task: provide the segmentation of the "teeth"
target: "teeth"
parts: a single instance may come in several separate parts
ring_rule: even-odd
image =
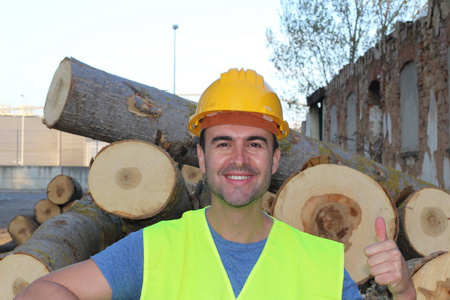
[[[235,180],[245,180],[251,178],[251,176],[226,176],[230,179]]]

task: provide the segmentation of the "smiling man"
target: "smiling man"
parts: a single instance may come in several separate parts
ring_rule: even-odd
[[[303,233],[265,214],[262,209],[262,196],[268,190],[272,175],[277,170],[281,154],[277,141],[289,135],[289,128],[283,117],[280,100],[263,78],[254,71],[231,69],[214,82],[202,95],[195,114],[191,118],[188,125],[189,130],[200,138],[197,150],[200,168],[206,173],[207,181],[212,191],[211,206],[204,209],[186,212],[181,219],[161,222],[130,235],[86,261],[51,273],[37,280],[19,295],[16,299],[183,299],[190,300],[213,299],[225,300],[234,299],[244,300],[277,299],[285,300],[300,299],[361,299],[356,285],[344,269],[344,246],[340,243]],[[405,262],[395,243],[386,239],[384,222],[381,218],[374,227],[380,242],[367,246],[368,263],[378,283],[388,285],[395,299],[415,299],[415,290]]]

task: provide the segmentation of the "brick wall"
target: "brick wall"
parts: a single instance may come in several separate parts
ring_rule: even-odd
[[[379,161],[385,165],[390,166],[445,188],[450,188],[450,124],[448,71],[449,65],[450,1],[440,0],[429,0],[428,15],[415,22],[397,23],[394,32],[387,36],[374,47],[369,50],[353,64],[346,65],[326,88],[322,98],[309,97],[308,103],[312,110],[316,108],[317,102],[321,102],[323,114],[323,124],[308,122],[309,126],[322,126],[323,132],[322,140],[335,142],[345,148],[351,138],[347,136],[347,99],[352,94],[356,95],[357,133],[355,137],[358,153]],[[402,151],[402,140],[401,73],[407,63],[414,63],[417,77],[417,87],[403,85],[403,96],[412,88],[418,88],[418,148],[414,151]],[[331,128],[331,107],[336,106],[338,126],[338,136],[332,137],[329,132],[337,132]],[[382,113],[381,124],[376,124],[378,112]],[[404,140],[411,137],[405,135],[407,130],[403,129]],[[406,116],[402,118],[409,118],[413,120],[414,116]],[[375,99],[377,92],[380,100]]]

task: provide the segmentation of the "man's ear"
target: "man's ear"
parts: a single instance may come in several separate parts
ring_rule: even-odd
[[[272,174],[274,174],[277,170],[278,168],[281,155],[281,150],[279,146],[274,152],[273,157],[272,170]]]
[[[203,173],[206,173],[205,162],[205,155],[204,151],[200,145],[198,143],[197,145],[197,152],[199,167]]]

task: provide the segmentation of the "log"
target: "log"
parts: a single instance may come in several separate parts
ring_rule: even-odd
[[[0,245],[0,254],[1,254],[12,251],[17,245],[13,242],[15,241],[11,240],[5,243]],[[0,256],[0,260],[2,259]]]
[[[123,237],[122,224],[119,218],[104,212],[95,205],[80,202],[74,206],[70,212],[50,219],[39,227],[30,239],[22,245],[14,249],[13,253],[3,258],[0,262],[0,294],[7,299],[11,299],[21,290],[38,277],[65,266],[87,259],[92,255],[104,249],[109,245]]]
[[[196,148],[193,137],[187,130],[187,126],[190,115],[195,112],[196,103],[166,92],[123,78],[98,70],[72,58],[65,58],[56,71],[49,88],[45,105],[43,123],[51,128],[87,137],[95,137],[95,139],[110,143],[123,140],[139,140],[151,142],[162,147],[179,163],[186,163],[190,165],[197,165]]]
[[[128,219],[144,219],[152,217],[158,214],[179,214],[192,208],[189,199],[183,176],[169,155],[162,149],[148,142],[127,140],[113,143],[103,148],[96,156],[90,169],[88,182],[91,197],[97,205],[106,211]]]
[[[14,243],[19,246],[26,242],[29,239],[39,226],[38,222],[37,222],[33,216],[29,215],[18,215],[12,219],[8,226],[8,231]]]
[[[51,180],[47,186],[47,199],[58,205],[63,205],[71,201],[77,200],[81,198],[83,194],[82,189],[79,183],[73,178],[69,176],[61,174],[55,177]]]
[[[423,188],[410,195],[402,204],[398,209],[400,229],[399,235],[397,243],[405,259],[409,260],[413,258],[426,256],[437,251],[450,251],[450,225],[448,221],[450,216],[450,195],[443,190],[438,188]]]
[[[61,214],[61,209],[58,205],[47,199],[42,199],[36,203],[34,209],[34,213],[36,221],[40,224],[44,223],[46,221],[51,218],[60,214]]]
[[[198,167],[196,151],[197,138],[192,136],[187,129],[189,117],[195,112],[196,103],[139,83],[110,74],[94,68],[72,58],[65,58],[56,71],[49,89],[45,106],[43,123],[51,128],[111,143],[117,141],[129,139],[147,141],[163,147],[177,163]],[[303,164],[313,155],[327,155],[344,165],[352,167],[364,166],[358,169],[364,173],[371,171],[371,177],[385,186],[394,200],[408,186],[418,187],[433,186],[409,175],[346,151],[335,145],[310,138],[292,130],[289,136],[280,142],[282,157],[278,171],[272,178],[270,191],[275,193],[288,177],[299,170]]]
[[[398,219],[397,212],[390,198],[381,185],[368,176],[351,168],[344,166],[324,164],[309,168],[290,177],[280,189],[276,196],[273,212],[274,217],[300,230],[311,234],[340,242],[345,245],[345,266],[351,276],[358,284],[362,284],[370,278],[370,270],[366,263],[367,259],[364,253],[364,248],[370,244],[376,242],[375,225],[375,218],[379,216],[385,217],[388,237],[395,240],[398,229]]]
[[[441,252],[436,255],[427,256],[427,259],[422,260],[420,265],[418,265],[412,273],[412,277],[417,295],[417,300],[437,300],[450,299],[450,252]]]

